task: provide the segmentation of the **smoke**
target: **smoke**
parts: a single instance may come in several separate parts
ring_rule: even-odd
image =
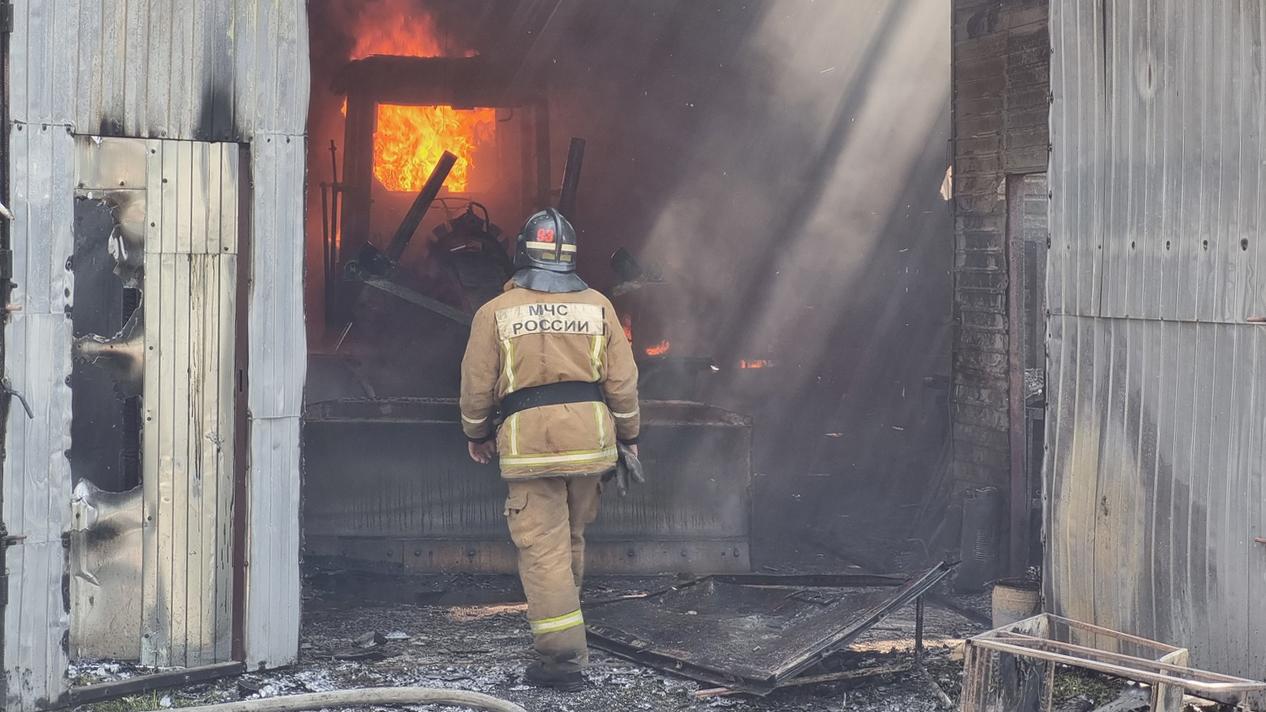
[[[634,327],[653,343],[669,338],[673,355],[712,357],[721,368],[702,394],[709,401],[756,416],[758,494],[780,520],[834,525],[843,516],[885,516],[919,499],[932,478],[948,433],[944,394],[934,387],[947,372],[953,224],[939,191],[949,157],[950,11],[944,0],[873,0],[827,1],[641,0],[636,3],[468,0],[419,2],[450,42],[509,62],[519,86],[548,86],[556,186],[569,137],[583,136],[588,144],[575,223],[581,234],[580,272],[590,284],[608,291],[617,281],[606,259],[619,246],[664,269],[665,285],[644,295]],[[351,47],[337,28],[354,25],[343,13],[361,3],[313,3],[313,21],[336,28],[312,46]],[[769,359],[771,368],[737,370],[739,360]],[[525,216],[497,215],[496,222],[514,228]]]
[[[652,300],[676,355],[711,356],[722,368],[704,393],[707,400],[756,416],[756,468],[781,518],[821,524],[870,512],[890,520],[895,507],[917,503],[932,480],[948,434],[943,384],[948,371],[952,233],[949,208],[939,192],[949,158],[949,9],[941,0],[860,0],[852,2],[653,3],[636,7],[576,9],[564,2],[524,65],[550,78],[556,143],[573,134],[590,139],[577,221],[582,228],[582,266],[590,283],[611,286],[605,257],[618,244],[663,267],[668,282]],[[774,366],[754,372],[735,368],[739,360],[769,359]]]

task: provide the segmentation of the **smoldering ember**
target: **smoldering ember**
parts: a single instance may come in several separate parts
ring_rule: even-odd
[[[0,710],[246,712],[309,710],[643,710],[1071,712],[1266,710],[1266,217],[1266,0],[12,0],[0,3],[0,287],[4,292],[0,413]]]

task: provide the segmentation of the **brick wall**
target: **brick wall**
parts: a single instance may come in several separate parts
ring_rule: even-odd
[[[1006,175],[1046,171],[1048,158],[1049,56],[1047,0],[954,0],[953,35],[954,59],[953,71],[955,232],[955,273],[952,401],[953,477],[958,489],[989,483],[1007,491],[1011,463],[1008,404],[1010,388],[1006,232],[1007,218]]]

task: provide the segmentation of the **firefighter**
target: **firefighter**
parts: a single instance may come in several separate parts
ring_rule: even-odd
[[[572,225],[555,209],[547,209],[531,216],[516,239],[515,273],[501,294],[476,311],[462,365],[460,410],[471,459],[486,465],[496,456],[508,488],[504,511],[512,539],[517,548],[519,573],[528,601],[528,616],[539,660],[528,667],[523,679],[533,685],[571,691],[583,687],[582,669],[588,658],[580,595],[584,563],[584,530],[597,516],[602,476],[616,468],[618,442],[635,456],[640,426],[636,368],[632,352],[610,300],[590,288],[575,272],[577,241]]]

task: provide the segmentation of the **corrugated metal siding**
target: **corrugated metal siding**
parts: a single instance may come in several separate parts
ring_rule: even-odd
[[[1266,676],[1266,553],[1252,538],[1266,534],[1263,492],[1266,432],[1266,328],[1245,323],[1247,317],[1266,315],[1266,252],[1259,189],[1266,157],[1261,140],[1266,113],[1262,47],[1266,17],[1258,3],[1188,3],[1183,0],[1080,1],[1052,4],[1052,234],[1047,291],[1051,314],[1048,337],[1047,600],[1054,612],[1191,648],[1195,665],[1255,678]]]
[[[73,125],[78,133],[140,137],[215,140],[247,140],[261,131],[302,135],[306,126],[307,60],[306,9],[299,0],[159,0],[84,2],[77,0],[17,0],[11,49],[12,77],[10,117],[19,122]]]
[[[64,128],[16,125],[11,129],[12,188],[15,217],[12,230],[15,287],[10,300],[21,309],[10,315],[5,326],[6,376],[15,392],[22,394],[34,413],[30,418],[16,397],[11,401],[5,433],[3,519],[12,534],[26,537],[7,551],[8,595],[3,656],[7,683],[5,710],[27,710],[37,700],[56,700],[65,686],[66,654],[61,645],[69,621],[61,593],[66,568],[61,536],[71,525],[71,472],[66,454],[70,447],[71,395],[68,380],[71,373],[72,323],[68,313],[73,279],[67,263],[73,251],[72,217],[74,149],[73,138]]]
[[[146,142],[148,227],[145,242],[145,316],[144,435],[143,456],[144,520],[142,568],[143,609],[141,663],[153,666],[193,666],[229,661],[232,641],[232,541],[235,423],[234,374],[238,283],[239,145],[153,140]]]
[[[291,663],[297,658],[299,621],[300,491],[300,420],[306,365],[306,337],[303,318],[303,195],[305,152],[303,136],[257,135],[251,144],[252,200],[250,258],[252,272],[248,319],[248,408],[250,415],[249,525],[247,546],[246,657],[251,668]],[[308,82],[306,76],[302,80],[304,107]]]
[[[31,710],[38,700],[56,700],[65,689],[66,658],[61,646],[68,618],[59,593],[65,566],[60,537],[70,524],[70,471],[62,453],[69,447],[71,395],[65,380],[70,373],[71,324],[64,311],[72,285],[66,264],[71,248],[73,134],[250,142],[254,182],[249,215],[250,280],[248,337],[252,418],[249,491],[252,538],[247,612],[247,657],[256,665],[285,665],[297,656],[298,600],[299,399],[304,377],[305,336],[302,315],[302,260],[303,140],[309,82],[305,2],[301,0],[134,0],[128,3],[69,0],[15,0],[10,55],[9,113],[14,122],[11,167],[14,210],[15,313],[6,324],[6,374],[36,410],[29,421],[20,406],[10,410],[6,433],[4,516],[12,532],[29,538],[9,551],[11,599],[6,611],[5,670],[8,681],[7,710]],[[271,142],[289,148],[263,148]]]
[[[300,592],[298,579],[300,534],[297,517],[300,504],[299,476],[300,452],[294,445],[300,437],[300,424],[297,418],[256,419],[252,422],[250,432],[251,472],[254,480],[248,492],[252,524],[248,534],[248,563],[246,574],[246,664],[252,669],[277,666],[295,661],[298,653]]]

